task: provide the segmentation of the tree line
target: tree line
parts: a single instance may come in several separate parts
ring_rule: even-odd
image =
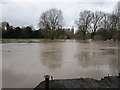
[[[35,30],[32,26],[20,27],[16,27],[10,26],[8,22],[1,22],[2,38],[45,38],[53,40],[54,39],[83,39],[83,40],[87,39],[100,40],[104,40],[111,39],[116,40],[119,38],[119,34],[120,32],[118,27],[119,25],[119,19],[117,15],[118,14],[104,13],[106,12],[96,11],[95,12],[86,10],[79,13],[79,17],[78,20],[75,20],[75,24],[77,28],[77,30],[75,34],[74,32],[74,28],[70,29],[70,28],[65,29],[64,27],[63,29],[63,18],[62,11],[60,10],[55,9],[51,9],[42,13],[39,19],[39,30]]]
[[[118,14],[112,14],[99,11],[91,12],[93,11],[82,11],[84,12],[80,12],[79,17],[79,19],[75,22],[78,28],[77,34],[79,35],[77,36],[82,36],[82,39],[86,39],[88,35],[89,37],[90,38],[94,40],[95,39],[107,40],[107,39],[111,40],[109,39],[114,39],[114,40],[118,39],[119,30],[118,25],[119,19],[117,15]]]
[[[47,29],[41,29],[41,28],[37,30],[36,30],[31,26],[21,27],[23,28],[19,27],[16,27],[10,26],[8,22],[2,22],[2,29],[1,27],[2,33],[2,38],[5,39],[11,39],[9,38],[18,39],[25,39],[23,38],[28,39],[33,39],[31,38],[35,39],[33,38],[44,39],[51,39],[51,34],[49,30]],[[72,39],[73,37],[73,29],[67,28],[68,29],[62,28],[57,28],[53,33],[54,40],[55,39]]]

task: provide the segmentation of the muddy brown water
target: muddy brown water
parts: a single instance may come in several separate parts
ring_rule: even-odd
[[[83,41],[67,40],[65,41],[44,42],[36,43],[3,43],[2,46],[2,87],[5,88],[33,88],[37,85],[42,81],[44,80],[44,75],[48,74],[52,76],[53,76],[54,79],[66,79],[79,78],[81,77],[86,78],[90,78],[99,79],[109,74],[110,75],[118,75],[118,44],[115,42],[109,41],[103,42],[105,41],[86,41],[88,42]]]

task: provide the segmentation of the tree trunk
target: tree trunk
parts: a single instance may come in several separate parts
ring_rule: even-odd
[[[91,34],[91,39],[94,40],[95,32],[94,32],[92,33]]]
[[[54,40],[54,38],[52,34],[51,36],[51,40]]]
[[[54,33],[52,29],[51,36],[51,40],[54,40]]]
[[[85,40],[86,31],[85,33],[84,31],[83,36],[83,40]]]

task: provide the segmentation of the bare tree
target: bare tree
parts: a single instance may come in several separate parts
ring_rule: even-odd
[[[118,18],[117,15],[113,14],[112,13],[110,19],[111,25],[110,26],[110,30],[109,30],[111,38],[115,41],[118,37],[118,33],[116,32],[118,32],[117,28],[118,30],[117,26],[118,22]]]
[[[3,22],[2,23],[1,21],[0,26],[2,30],[7,30],[9,26],[9,23],[5,21]]]
[[[109,30],[111,22],[110,21],[110,14],[106,13],[104,13],[102,21],[100,23],[100,27],[106,29],[104,30]]]
[[[97,34],[101,36],[101,39],[104,40],[110,39],[109,36],[110,36],[109,29],[110,31],[111,22],[111,18],[110,20],[111,14],[110,13],[106,13],[104,12],[102,20],[99,22],[99,27],[97,31]],[[99,33],[100,34],[98,34],[98,33]]]
[[[62,24],[63,18],[61,10],[53,9],[51,9],[47,11],[42,13],[42,14],[40,18],[39,25],[41,29],[47,30],[50,34],[51,39],[53,40],[54,38],[54,31],[60,27],[62,27]]]
[[[75,21],[76,26],[77,24],[78,30],[80,30],[83,34],[83,39],[85,39],[86,32],[88,31],[90,24],[90,23],[92,19],[92,12],[90,11],[82,11],[84,12],[80,12],[79,16],[79,20],[77,21]]]
[[[100,24],[99,24],[103,18],[104,17],[104,13],[100,11],[95,11],[97,12],[94,12],[92,16],[92,20],[91,24],[93,25],[91,31],[91,37],[94,41],[94,37],[98,28],[100,27]]]
[[[118,19],[117,15],[108,13],[104,13],[103,18],[100,23],[100,28],[103,28],[107,33],[106,32],[107,39],[111,39],[114,38],[114,39],[118,37],[116,37],[117,29]]]
[[[118,19],[120,19],[116,16],[118,15],[112,14],[110,18],[111,20],[111,28],[116,29],[117,27]]]

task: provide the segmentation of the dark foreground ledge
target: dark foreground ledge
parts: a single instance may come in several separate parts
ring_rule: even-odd
[[[65,88],[61,90],[65,90],[64,89],[66,90],[68,88],[120,88],[120,77],[118,76],[107,76],[103,78],[100,79],[102,80],[98,80],[90,78],[84,78],[70,79],[62,79],[50,80],[49,82],[49,86],[50,90],[56,88]],[[42,82],[34,89],[37,90],[41,88],[45,88],[45,81]]]

